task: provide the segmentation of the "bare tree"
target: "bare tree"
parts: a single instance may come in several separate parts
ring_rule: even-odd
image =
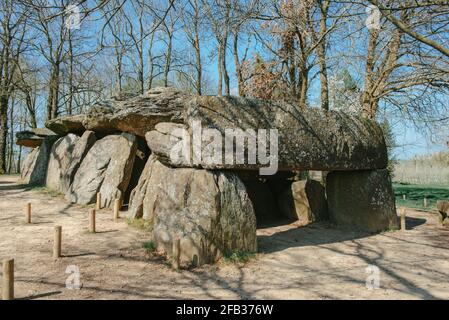
[[[194,66],[196,73],[195,81],[193,81],[195,90],[198,95],[202,95],[203,69],[202,53],[201,42],[201,33],[205,34],[204,21],[202,14],[202,2],[199,0],[187,0],[186,5],[181,15],[183,23],[183,27],[186,35],[187,41],[189,42],[195,53],[195,59]]]
[[[15,86],[16,76],[20,58],[23,52],[26,27],[26,11],[13,0],[6,0],[1,5],[0,18],[1,16],[0,28],[0,174],[5,173],[7,168],[6,158],[8,130],[8,108]]]

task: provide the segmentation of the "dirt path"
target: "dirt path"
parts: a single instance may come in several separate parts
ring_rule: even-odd
[[[438,226],[436,216],[409,210],[408,226],[409,230],[405,232],[390,232],[373,236],[335,230],[322,223],[301,229],[293,225],[259,230],[259,245],[261,253],[253,260],[244,266],[228,264],[217,266],[208,266],[192,271],[173,272],[165,262],[148,257],[141,244],[148,240],[145,232],[128,226],[124,220],[114,224],[109,209],[98,213],[97,227],[99,234],[87,233],[88,220],[86,207],[68,205],[62,197],[53,197],[18,184],[16,177],[0,176],[0,259],[14,257],[16,268],[16,297],[31,299],[142,299],[166,298],[201,299],[379,299],[449,299],[449,230]],[[51,256],[54,225],[63,226],[63,258],[55,261]],[[69,275],[64,272],[72,264],[80,269],[82,290],[68,290],[65,283]],[[379,267],[380,289],[368,290],[365,283],[368,275],[365,270],[370,264]],[[28,201],[33,204],[33,225],[25,225],[23,207]]]

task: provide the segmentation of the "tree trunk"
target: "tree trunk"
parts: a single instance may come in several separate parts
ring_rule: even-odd
[[[223,92],[223,73],[222,54],[222,46],[220,42],[219,41],[218,48],[218,55],[217,59],[218,63],[217,68],[218,66],[218,85],[217,94],[218,96],[222,96]]]
[[[224,41],[222,52],[222,57],[223,73],[223,77],[225,88],[225,95],[229,96],[230,94],[230,78],[227,69],[226,55],[227,39],[227,35]]]
[[[244,84],[243,74],[239,56],[238,49],[238,31],[237,29],[234,33],[233,50],[235,64],[237,81],[238,85],[238,90],[239,96],[243,97],[247,96],[246,95]]]
[[[169,36],[166,53],[166,57],[164,71],[164,86],[167,87],[168,87],[168,78],[171,66],[172,45],[172,37],[170,34]]]
[[[8,161],[8,165],[7,170],[10,175],[13,171],[13,167],[14,149],[14,125],[13,127],[14,119],[14,99],[12,99],[9,118],[10,117],[9,123],[11,124],[11,127],[9,131],[9,142]]]
[[[299,105],[301,109],[305,109],[307,106],[307,101],[308,81],[308,71],[309,70],[305,69],[303,70],[302,70],[300,75],[301,77],[301,84]]]
[[[0,99],[0,174],[6,174],[6,156],[7,146],[8,126],[8,117],[7,113],[8,105],[8,101],[9,99],[5,96],[1,96]]]
[[[202,94],[202,65],[201,50],[199,36],[198,31],[197,29],[195,36],[195,47],[196,61],[197,65],[196,67],[197,71],[196,88],[197,94],[201,96]]]
[[[36,115],[35,106],[31,97],[30,91],[25,93],[26,97],[26,103],[28,111],[30,115],[30,127],[33,128],[37,128],[37,124]]]
[[[67,103],[68,107],[67,106],[67,111],[68,115],[72,115],[73,114],[73,110],[74,90],[74,63],[73,50],[73,46],[71,34],[69,29],[69,82],[69,99]]]
[[[317,53],[319,61],[320,69],[320,78],[321,104],[321,108],[325,110],[329,110],[329,99],[328,76],[327,72],[326,51],[326,40],[327,26],[326,24],[327,20],[327,16],[329,5],[329,1],[324,1],[320,6],[321,15],[320,22],[320,35],[321,41],[317,48]]]
[[[60,85],[59,81],[60,67],[57,63],[52,66],[51,79],[50,77],[49,88],[49,94],[47,104],[47,120],[51,120],[52,119],[57,118],[58,114],[59,90],[59,85]]]
[[[362,115],[367,118],[374,119],[375,115],[376,103],[373,99],[373,95],[374,71],[375,61],[377,42],[379,34],[379,31],[375,29],[371,29],[369,35],[369,41],[366,61],[365,80],[365,84],[364,91],[362,95]]]

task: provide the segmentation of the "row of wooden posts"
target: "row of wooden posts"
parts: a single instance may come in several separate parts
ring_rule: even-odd
[[[3,260],[3,269],[2,292],[2,300],[14,300],[14,259]],[[54,229],[53,258],[57,259],[62,257],[62,226],[55,226]],[[96,232],[96,210],[102,210],[101,201],[101,193],[97,193],[96,209],[91,209],[89,212],[89,230],[92,234]],[[119,213],[121,206],[121,199],[114,199],[113,218],[116,223],[120,217]],[[32,224],[32,207],[31,203],[27,203],[25,207],[25,224]]]
[[[426,197],[424,197],[423,200],[423,206],[426,208],[428,206],[428,202]],[[406,199],[406,195],[404,194],[403,193],[402,197],[405,202]]]
[[[14,259],[3,260],[2,298],[4,300],[14,300]],[[62,257],[62,226],[55,226],[54,231],[54,235],[53,258],[57,259]],[[96,209],[91,209],[89,212],[89,230],[92,234],[96,232],[96,210],[102,210],[101,201],[101,193],[97,193]],[[179,270],[180,266],[180,239],[176,238],[173,243],[173,258],[172,265],[174,269]],[[113,218],[116,223],[120,217],[119,212],[122,204],[120,199],[114,199]],[[25,221],[28,225],[32,223],[32,208],[31,203],[27,203],[25,210]]]

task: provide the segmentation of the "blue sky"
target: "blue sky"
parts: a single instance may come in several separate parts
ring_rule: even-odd
[[[403,128],[397,127],[394,131],[396,137],[396,141],[398,145],[394,152],[395,156],[399,159],[409,159],[416,155],[420,155],[438,152],[443,151],[448,151],[448,148],[444,142],[445,141],[437,142],[439,143],[432,142],[430,138],[426,137],[415,128],[412,126],[408,126],[407,128]],[[449,138],[449,128],[443,129],[441,130],[446,130]]]

